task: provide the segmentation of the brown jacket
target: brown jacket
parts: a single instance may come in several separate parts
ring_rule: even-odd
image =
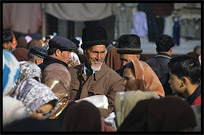
[[[86,80],[87,78],[85,74],[83,72],[83,65],[79,65],[71,69],[70,70],[71,75],[72,79],[71,78],[70,95],[71,101],[76,100],[90,96],[95,95],[106,95],[108,99],[109,104],[109,108],[108,113],[111,113],[113,110],[115,99],[116,92],[123,91],[124,91],[124,89],[123,78],[119,76],[116,72],[108,67],[104,64],[103,64],[100,71],[96,72],[89,77],[88,80]]]
[[[69,91],[71,79],[71,76],[68,70],[64,65],[57,63],[53,63],[49,65],[44,69],[42,76],[42,83],[46,84],[55,94],[59,99],[60,102],[58,108],[49,118],[52,119],[57,119],[58,117],[68,104],[69,102]]]
[[[121,68],[122,68],[122,64],[120,63],[122,63],[120,58],[120,54],[117,53],[117,48],[111,48],[108,52],[105,58],[105,62],[107,66],[116,71],[117,70]]]

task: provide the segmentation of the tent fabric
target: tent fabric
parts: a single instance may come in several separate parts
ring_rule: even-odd
[[[39,31],[41,29],[42,25],[42,11],[41,4],[39,3],[3,3],[3,29],[10,29],[16,32],[25,33],[25,34],[30,33],[35,33]]]
[[[49,14],[54,16],[59,19],[73,21],[87,21],[100,20],[110,16],[113,15],[113,9],[112,11],[113,4],[109,3],[45,3],[47,4],[43,5],[45,12]]]

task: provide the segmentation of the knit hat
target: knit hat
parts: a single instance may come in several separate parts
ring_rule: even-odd
[[[107,40],[107,36],[106,31],[103,27],[99,26],[95,26],[93,27],[85,27],[82,31],[82,43],[81,47],[82,49],[86,49],[92,46],[96,45],[100,45],[102,44],[106,46],[106,48],[109,44]]]
[[[134,34],[126,34],[119,37],[119,47],[117,51],[118,53],[123,54],[138,54],[142,53],[143,49],[142,51],[141,46],[140,37]]]

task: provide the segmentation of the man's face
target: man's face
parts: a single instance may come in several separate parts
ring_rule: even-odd
[[[122,66],[126,65],[128,63],[132,60],[137,59],[135,60],[139,60],[139,56],[141,56],[139,54],[135,55],[137,54],[121,54],[120,57],[122,64]]]
[[[169,81],[168,81],[172,90],[173,93],[183,94],[185,91],[185,86],[183,84],[182,80],[177,77],[176,75],[171,73],[171,71],[169,71],[170,77]]]
[[[37,57],[34,62],[34,63],[38,65],[44,62],[42,61],[45,59],[38,57]]]
[[[3,46],[4,49],[8,51],[11,51],[12,49],[11,44],[12,46],[12,42],[7,42],[9,43],[4,43]]]
[[[85,55],[87,60],[87,64],[89,64],[92,69],[93,71],[94,69],[92,68],[96,68],[97,71],[98,67],[100,71],[100,68],[105,58],[105,56],[106,46],[104,45],[96,45],[94,46],[93,46],[87,49],[87,51],[86,49],[84,53]]]
[[[44,115],[48,114],[52,109],[54,107],[50,104],[46,104],[42,106],[35,111],[31,116],[31,117],[42,120],[44,119]]]
[[[58,54],[58,59],[66,63],[68,63],[71,58],[71,52],[69,51],[60,51],[59,56]]]

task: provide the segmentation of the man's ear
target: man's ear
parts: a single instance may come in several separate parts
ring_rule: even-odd
[[[172,46],[169,50],[171,53],[173,51],[173,47]]]
[[[140,54],[136,54],[135,56],[137,60],[140,60]]]
[[[61,54],[61,51],[58,49],[56,49],[55,54],[57,56]]]
[[[37,57],[35,60],[35,62],[37,65],[42,63],[43,62],[42,58]]]
[[[181,81],[182,84],[180,85],[184,86],[188,85],[188,84],[190,80],[186,77],[182,77],[181,79],[182,83]]]

